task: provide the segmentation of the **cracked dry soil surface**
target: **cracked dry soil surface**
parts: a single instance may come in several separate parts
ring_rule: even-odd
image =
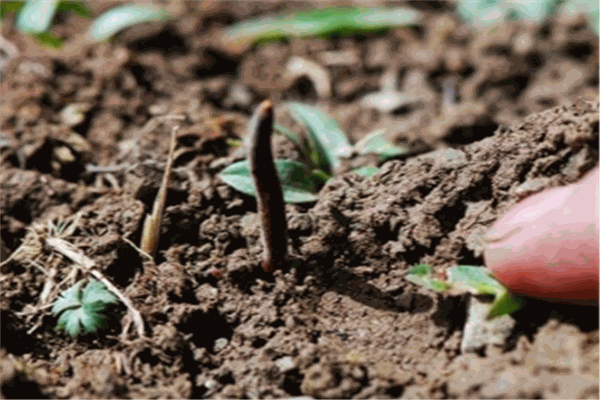
[[[141,165],[125,173],[122,190],[102,193],[37,172],[11,168],[1,172],[3,224],[9,232],[79,213],[76,226],[66,239],[95,261],[99,269],[124,291],[144,317],[149,337],[121,341],[118,319],[104,335],[77,341],[53,331],[55,320],[46,312],[33,312],[47,277],[21,256],[1,267],[2,373],[0,380],[4,397],[115,398],[254,398],[304,396],[331,398],[598,398],[598,309],[553,304],[531,300],[514,316],[518,323],[504,347],[488,346],[477,353],[461,354],[460,345],[466,314],[466,298],[437,295],[415,286],[402,278],[410,266],[424,261],[440,271],[455,264],[482,265],[481,234],[502,214],[524,197],[539,190],[573,182],[598,163],[598,105],[581,102],[528,116],[521,125],[497,130],[494,135],[462,147],[442,149],[405,160],[388,162],[369,180],[350,173],[333,178],[320,193],[320,200],[312,206],[287,205],[290,262],[270,276],[260,270],[261,250],[254,199],[235,192],[213,177],[200,180],[196,173],[175,173],[169,196],[156,266],[146,260],[125,240],[139,243],[144,212],[150,207],[160,181],[152,173],[152,167]],[[70,263],[38,246],[37,261],[58,278],[68,275]],[[24,236],[24,243],[40,243],[33,228]]]

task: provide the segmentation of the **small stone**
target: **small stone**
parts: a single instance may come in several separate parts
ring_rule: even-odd
[[[361,104],[363,107],[375,109],[383,113],[389,113],[403,106],[414,102],[414,98],[411,96],[407,96],[399,92],[392,90],[384,90],[386,91],[377,92],[365,95],[361,100]]]
[[[252,102],[252,94],[244,84],[240,83],[235,83],[230,89],[229,93],[230,97],[230,101],[235,105],[243,107],[249,107]]]
[[[290,84],[303,77],[307,77],[312,83],[317,93],[320,98],[331,98],[331,74],[329,70],[315,62],[307,58],[294,56],[287,62],[282,78]]]
[[[293,358],[289,356],[285,356],[275,361],[275,364],[282,373],[284,373],[288,371],[292,370],[297,367]]]
[[[228,339],[224,338],[220,338],[216,339],[213,346],[213,350],[214,352],[218,352],[224,349],[228,344]]]
[[[209,390],[210,390],[214,389],[217,385],[217,381],[213,379],[209,379],[204,382],[204,386]]]
[[[481,301],[474,297],[470,297],[469,302],[468,315],[464,330],[463,339],[461,345],[461,353],[477,352],[481,348],[489,344],[496,345],[503,345],[517,322],[509,315],[505,315],[489,320],[485,320],[489,309],[489,304]]]
[[[205,244],[201,246],[198,250],[198,254],[199,253],[207,257],[212,249],[212,244],[210,243],[205,243]]]
[[[203,348],[198,348],[193,351],[193,357],[194,361],[198,362],[198,363],[204,360],[207,356],[207,352],[206,348],[202,347]]]

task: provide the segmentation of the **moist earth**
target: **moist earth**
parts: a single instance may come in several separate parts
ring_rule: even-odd
[[[483,235],[492,223],[523,198],[545,189],[574,182],[598,164],[597,37],[580,30],[577,44],[589,44],[589,55],[581,57],[551,34],[535,45],[528,57],[492,53],[496,46],[465,38],[463,64],[444,61],[451,49],[443,47],[425,57],[439,34],[463,37],[448,8],[422,7],[431,29],[352,38],[298,40],[252,48],[236,55],[203,38],[241,19],[281,11],[275,3],[203,2],[195,12],[181,11],[183,17],[150,35],[132,28],[111,44],[96,45],[84,55],[42,52],[3,19],[2,35],[16,43],[23,54],[13,61],[2,83],[1,224],[0,304],[2,337],[0,385],[4,398],[239,398],[243,397],[388,398],[599,398],[598,308],[562,305],[527,299],[526,307],[514,314],[515,329],[502,346],[488,345],[468,354],[460,351],[469,298],[432,293],[405,280],[409,267],[425,262],[441,273],[453,265],[482,265]],[[216,175],[226,166],[245,157],[242,149],[229,146],[231,138],[243,140],[251,106],[266,97],[315,103],[338,120],[353,142],[374,129],[387,128],[392,141],[410,146],[411,154],[382,164],[379,172],[370,178],[340,172],[323,187],[315,204],[287,205],[288,262],[270,275],[260,269],[262,250],[255,200],[226,186]],[[47,245],[47,238],[59,238],[92,260],[96,268],[124,293],[143,317],[146,337],[138,337],[124,306],[117,306],[104,331],[76,339],[56,330],[49,304],[85,274]],[[138,251],[145,214],[150,213],[162,178],[172,123],[160,118],[170,113],[186,115],[179,129],[175,163],[156,257],[152,261]],[[377,89],[389,68],[405,86],[412,82],[421,104],[389,113],[365,108],[360,97]],[[307,57],[328,67],[334,77],[331,98],[321,99],[310,81],[299,80],[282,89],[277,80],[291,55]],[[439,111],[441,87],[446,78],[458,79],[460,92],[452,119]],[[300,153],[281,136],[274,137],[275,158],[299,159]],[[87,104],[86,118],[73,124],[60,113],[73,102]],[[79,29],[74,20],[57,25],[68,34]],[[278,115],[278,122],[297,130],[288,115]],[[532,54],[557,57],[556,62],[536,61]],[[348,65],[330,61],[344,52]],[[559,53],[545,52],[554,42]],[[100,12],[115,3],[96,5]]]

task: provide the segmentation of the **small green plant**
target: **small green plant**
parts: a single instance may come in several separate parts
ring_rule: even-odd
[[[415,25],[421,20],[421,15],[415,10],[403,7],[387,9],[375,7],[365,8],[343,7],[331,7],[273,17],[264,17],[249,21],[238,23],[228,30],[222,38],[223,43],[232,51],[242,51],[251,44],[283,39],[290,37],[324,37],[335,34],[350,34],[376,32],[396,27],[401,27]]]
[[[413,267],[406,276],[408,280],[416,284],[437,292],[445,292],[453,294],[458,294],[467,292],[478,295],[490,295],[494,296],[494,300],[490,306],[487,317],[489,320],[506,314],[510,314],[516,311],[522,307],[522,299],[514,297],[509,293],[507,289],[494,278],[485,267],[471,266],[455,266],[450,268],[447,272],[448,276],[448,280],[438,278],[433,275],[431,267],[423,264]]]
[[[111,304],[116,304],[118,300],[112,293],[108,291],[105,285],[95,280],[91,280],[83,290],[82,287],[84,280],[78,282],[73,286],[65,291],[61,295],[55,302],[52,309],[54,315],[59,316],[57,329],[66,331],[70,336],[75,337],[83,333],[91,333],[95,332],[100,328],[104,327],[106,317],[102,312]]]
[[[509,21],[520,21],[527,25],[540,25],[545,21],[551,18],[560,18],[564,12],[569,15],[583,14],[592,30],[598,35],[598,27],[599,5],[597,0],[473,0],[458,0],[457,5],[457,11],[463,20],[469,22],[474,28],[482,28],[489,27]]]
[[[65,39],[57,36],[49,32],[52,22],[55,18],[56,14],[60,12],[64,13],[71,12],[85,18],[90,18],[94,15],[86,6],[84,2],[78,1],[36,0],[26,1],[0,1],[0,18],[11,12],[17,13],[16,25],[20,32],[31,35],[41,44],[50,48],[59,49],[64,45]],[[133,4],[120,6],[110,10],[103,14],[94,21],[88,29],[85,36],[89,42],[99,42],[107,40],[123,29],[136,24],[154,21],[159,21],[169,18],[165,8],[150,4]]]
[[[274,160],[275,165],[283,190],[284,201],[290,203],[312,202],[317,200],[318,188],[333,176],[332,175],[342,164],[342,160],[350,157],[354,152],[361,155],[376,154],[382,161],[409,152],[408,148],[395,146],[387,141],[384,137],[385,130],[378,130],[368,135],[352,146],[337,121],[318,108],[298,103],[288,103],[286,109],[298,123],[304,127],[306,134],[300,135],[283,126],[274,124],[274,131],[283,135],[289,140],[296,145],[302,154],[303,162],[287,160]],[[233,164],[224,169],[219,175],[222,180],[230,186],[239,191],[252,196],[256,196],[255,186],[252,177],[249,161],[245,160]],[[354,170],[357,174],[369,177],[379,170],[375,166],[358,168]]]

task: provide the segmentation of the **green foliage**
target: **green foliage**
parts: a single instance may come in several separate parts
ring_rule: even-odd
[[[597,36],[599,33],[599,28],[600,6],[598,0],[566,0],[560,4],[557,11],[557,15],[560,17],[564,15],[569,16],[580,14],[584,14],[589,26]]]
[[[306,165],[294,161],[286,160],[275,160],[275,165],[282,187],[285,202],[292,203],[312,202],[317,200],[317,178]],[[219,175],[222,180],[230,186],[243,193],[254,196],[256,192],[248,161],[244,160],[231,165],[224,169]]]
[[[457,5],[457,10],[459,14],[464,20],[468,21],[476,28],[481,28],[494,25],[508,21],[514,21],[518,20],[528,24],[540,24],[550,16],[554,8],[555,0],[549,0],[460,0]]]
[[[117,298],[106,289],[105,285],[92,279],[84,289],[80,289],[84,281],[80,281],[64,292],[61,295],[55,302],[52,309],[54,315],[59,316],[57,329],[66,331],[70,336],[75,337],[83,333],[92,333],[103,327],[106,317],[102,313],[108,305],[117,303]]]
[[[448,283],[441,280],[432,278],[432,268],[426,265],[422,264],[416,266],[411,269],[406,277],[408,280],[416,284],[437,292],[444,292],[450,290],[452,286]]]
[[[391,28],[414,25],[421,19],[420,13],[408,8],[398,8],[386,9],[374,7],[370,8],[336,7],[330,7],[324,9],[275,17],[266,17],[236,24],[225,33],[223,40],[229,47],[239,50],[244,48],[252,43],[278,40],[288,37],[317,37],[335,34],[352,34],[364,32],[375,32]]]
[[[583,13],[591,29],[598,35],[599,13],[599,2],[595,0],[479,0],[459,0],[457,4],[457,10],[462,19],[469,22],[474,28],[483,28],[511,21],[519,21],[530,26],[536,26],[551,18],[560,18],[563,14],[570,16]]]
[[[422,264],[412,268],[406,276],[407,280],[419,285],[438,292],[446,292],[457,294],[467,292],[480,295],[494,295],[494,300],[489,309],[487,318],[492,319],[506,314],[510,314],[516,311],[522,307],[522,300],[511,295],[504,286],[499,283],[489,272],[486,268],[474,266],[457,266],[451,267],[448,271],[449,281],[442,280],[433,277],[431,267]]]
[[[350,156],[352,148],[345,133],[340,127],[337,121],[318,108],[297,103],[288,103],[287,109],[297,122],[304,126],[307,132],[311,150],[310,157],[311,162],[317,167],[322,169],[327,172],[331,172],[341,166],[341,158]]]
[[[161,21],[167,19],[169,16],[166,10],[162,7],[149,3],[145,4],[133,4],[117,7],[106,12],[96,19],[92,25],[88,29],[88,34],[91,40],[96,42],[105,41],[123,29],[138,24],[153,21]]]
[[[47,31],[49,28],[57,8],[58,4],[58,0],[28,0],[19,13],[17,20],[17,27],[21,32],[26,34],[31,33],[41,33]]]
[[[32,35],[42,45],[57,49],[62,47],[65,40],[48,32],[52,22],[57,12],[72,12],[87,19],[93,16],[92,12],[87,8],[83,2],[73,1],[43,0],[29,0],[27,1],[0,1],[0,18],[11,12],[18,13],[16,25],[20,32]],[[170,17],[163,7],[148,3],[146,4],[133,4],[120,6],[106,12],[96,19],[87,30],[86,38],[91,42],[99,42],[104,41],[112,37],[122,30],[133,25],[153,21],[161,21]]]
[[[72,12],[76,14],[85,18],[89,18],[93,17],[93,13],[88,9],[82,1],[62,1],[58,3],[57,12]]]
[[[294,103],[289,103],[286,108],[298,123],[305,128],[306,135],[300,135],[281,125],[274,124],[274,131],[285,136],[289,140],[302,152],[304,163],[281,160],[275,162],[282,186],[284,201],[291,203],[309,202],[316,201],[318,188],[327,182],[332,176],[331,172],[342,165],[342,160],[349,157],[355,152],[362,154],[376,154],[383,160],[407,153],[409,149],[392,145],[383,136],[384,131],[377,131],[369,135],[353,147],[338,122],[316,107]],[[230,186],[246,194],[255,196],[255,190],[253,181],[247,161],[241,161],[226,168],[218,175]],[[378,167],[372,166],[356,168],[353,172],[365,177],[370,177],[378,171]]]
[[[395,146],[385,139],[384,135],[387,131],[384,129],[379,129],[369,134],[364,137],[354,145],[355,150],[361,155],[370,154],[377,154],[383,161],[397,156],[408,154],[410,150],[408,147],[402,146]]]
[[[22,9],[26,2],[22,1],[0,1],[0,18],[2,18],[7,14],[13,12],[18,12]]]
[[[39,43],[45,46],[55,49],[60,49],[63,45],[65,40],[49,32],[45,32],[41,33],[32,35]]]
[[[364,167],[360,167],[353,170],[353,172],[359,175],[367,178],[372,176],[378,172],[379,170],[380,169],[374,166],[366,166]]]

